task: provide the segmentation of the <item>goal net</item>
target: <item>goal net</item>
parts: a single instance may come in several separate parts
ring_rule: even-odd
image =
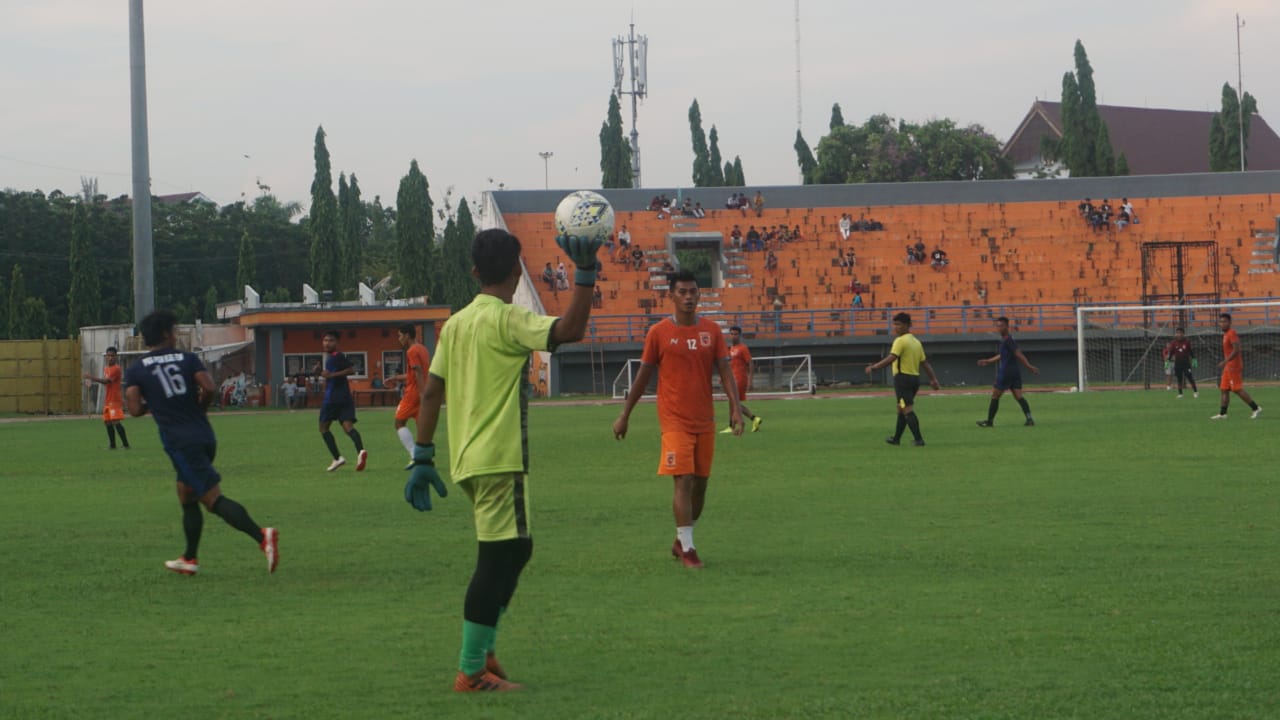
[[[812,394],[815,390],[816,379],[813,374],[811,356],[807,354],[778,356],[759,356],[754,358],[755,371],[751,386],[748,391],[748,397]],[[613,382],[613,399],[621,399],[626,397],[640,368],[640,358],[633,358],[628,360]],[[655,371],[643,397],[650,398],[656,395],[657,375]],[[714,393],[722,396],[719,373],[715,372],[712,379]]]
[[[1213,304],[1126,306],[1082,306],[1077,308],[1077,338],[1078,390],[1109,388],[1165,388],[1167,383],[1163,351],[1180,326],[1192,344],[1198,367],[1192,371],[1197,381],[1215,389],[1219,374],[1217,363],[1222,360],[1222,334],[1218,324],[1219,314],[1231,313],[1233,327],[1241,338],[1245,382],[1274,381],[1280,378],[1280,300]]]

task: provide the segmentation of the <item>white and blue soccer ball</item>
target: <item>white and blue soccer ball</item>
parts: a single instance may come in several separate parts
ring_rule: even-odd
[[[607,241],[613,232],[615,223],[614,211],[610,203],[600,194],[590,191],[576,191],[565,197],[559,204],[555,213],[555,226],[558,234]]]

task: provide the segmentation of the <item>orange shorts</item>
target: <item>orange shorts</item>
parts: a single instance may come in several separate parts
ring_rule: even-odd
[[[705,478],[710,476],[714,454],[715,430],[706,433],[664,432],[661,436],[661,453],[658,474],[667,476],[688,475]]]
[[[416,391],[411,393],[406,393],[401,399],[397,407],[395,414],[395,419],[399,421],[404,420],[416,420],[420,406],[420,397]]]
[[[1219,389],[1225,392],[1227,391],[1238,392],[1243,389],[1242,375],[1242,370],[1238,368],[1229,368],[1224,368],[1219,385]]]
[[[739,400],[741,401],[746,400],[749,383],[749,378],[735,378],[737,387]]]
[[[122,421],[125,417],[123,406],[121,404],[109,403],[104,405],[102,417],[104,423],[117,422]]]

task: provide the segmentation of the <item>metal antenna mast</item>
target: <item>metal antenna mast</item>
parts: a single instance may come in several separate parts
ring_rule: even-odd
[[[1243,173],[1246,168],[1244,129],[1244,115],[1243,98],[1244,92],[1242,80],[1242,62],[1240,30],[1244,24],[1237,12],[1236,17],[1237,53],[1238,85],[1238,118],[1239,122],[1238,131],[1239,135],[1240,169]]]
[[[617,96],[631,95],[632,113],[632,126],[630,138],[633,184],[634,189],[641,187],[641,167],[637,125],[638,111],[638,101],[647,97],[647,36],[635,36],[633,21],[630,25],[630,36],[620,36],[612,40],[614,67],[614,91]],[[624,70],[624,60],[630,71],[630,90],[623,90]]]

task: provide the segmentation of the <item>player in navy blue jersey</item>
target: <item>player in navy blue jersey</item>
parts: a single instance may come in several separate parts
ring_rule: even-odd
[[[1028,361],[1009,332],[1009,319],[1003,316],[996,319],[996,328],[1002,338],[996,355],[977,360],[978,365],[998,364],[996,379],[989,404],[987,420],[977,421],[979,427],[992,427],[999,404],[999,399],[1005,391],[1010,391],[1024,413],[1026,427],[1035,425],[1028,403],[1023,397],[1021,371],[1019,365],[1025,366],[1032,374],[1038,374],[1039,370]]]
[[[339,332],[331,330],[323,335],[324,360],[314,371],[326,380],[319,420],[319,430],[333,460],[326,470],[331,472],[344,465],[347,461],[340,453],[330,428],[332,421],[337,420],[354,443],[358,456],[356,470],[361,472],[366,466],[368,454],[363,445],[361,436],[354,426],[357,420],[354,399],[349,386],[348,377],[354,373],[356,368],[345,355],[338,350]]]
[[[149,411],[155,419],[163,446],[177,473],[177,492],[183,515],[186,550],[179,558],[164,563],[167,569],[184,575],[194,575],[199,571],[198,551],[203,525],[201,505],[253,539],[265,554],[269,572],[274,572],[278,562],[278,531],[273,528],[262,528],[253,521],[243,506],[221,493],[220,476],[212,464],[216,453],[216,438],[206,415],[206,409],[217,390],[209,373],[196,354],[176,349],[176,316],[168,310],[156,310],[142,319],[140,329],[149,352],[130,365],[125,375],[127,409],[132,416],[141,416]]]

